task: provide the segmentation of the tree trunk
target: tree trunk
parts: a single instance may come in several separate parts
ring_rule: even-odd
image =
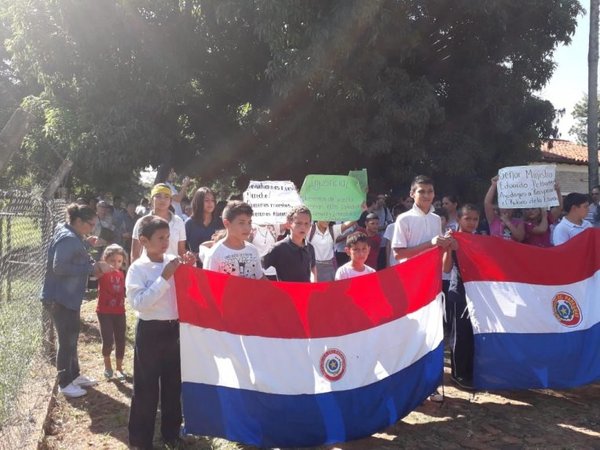
[[[587,125],[588,155],[588,172],[589,188],[588,192],[591,192],[593,186],[598,185],[598,89],[597,85],[598,81],[598,56],[599,8],[600,0],[590,0],[590,24],[589,39],[588,62],[588,121]]]
[[[166,182],[166,181],[168,177],[172,166],[169,162],[164,162],[159,165],[157,169],[157,173],[155,179],[154,184],[162,183]]]
[[[56,192],[60,185],[71,169],[73,165],[72,161],[65,159],[61,164],[56,174],[55,174],[43,193],[43,199],[49,200],[53,198]]]
[[[14,153],[20,149],[21,144],[31,125],[32,117],[30,113],[18,107],[12,115],[4,127],[0,132],[0,171],[2,171],[7,164]]]

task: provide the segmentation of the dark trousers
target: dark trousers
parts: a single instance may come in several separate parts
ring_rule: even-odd
[[[182,418],[180,398],[181,392],[181,379],[179,337],[179,325],[177,321],[168,321],[152,320],[148,321],[138,320],[136,331],[134,358],[133,393],[129,419],[129,439],[130,445],[144,448],[152,448],[155,420],[160,393],[161,417],[161,434],[164,441],[172,441],[179,437]]]
[[[472,380],[473,376],[474,341],[473,330],[464,295],[454,291],[449,291],[449,298],[452,310],[452,326],[450,338],[451,364],[452,376]]]
[[[125,348],[126,322],[126,318],[125,314],[111,314],[97,313],[102,341],[102,356],[110,356],[114,344],[116,359],[123,359]]]
[[[76,378],[80,375],[77,350],[80,327],[80,311],[69,309],[58,303],[54,302],[50,305],[50,310],[58,339],[58,347],[56,359],[56,366],[58,373],[59,386],[63,388],[67,386]]]

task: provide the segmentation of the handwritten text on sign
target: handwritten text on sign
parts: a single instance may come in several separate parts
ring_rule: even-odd
[[[558,205],[558,198],[555,189],[555,180],[556,166],[552,165],[535,165],[531,166],[517,166],[504,168],[499,170],[498,191],[498,204],[500,208],[533,208],[537,207],[544,208]]]
[[[303,183],[300,194],[304,203],[311,211],[313,220],[324,221],[340,221],[357,220],[360,216],[362,211],[361,206],[364,200],[364,194],[357,179],[349,176],[333,175],[307,175]]]
[[[285,223],[288,212],[294,207],[302,203],[295,186],[292,181],[250,181],[248,188],[244,193],[243,198],[253,209],[253,222],[259,225],[274,224]]]

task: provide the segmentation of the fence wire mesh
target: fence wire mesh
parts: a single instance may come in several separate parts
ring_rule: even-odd
[[[0,393],[0,448],[22,448],[25,442],[31,439],[31,434],[40,430],[28,429],[28,425],[39,427],[32,419],[33,412],[43,406],[32,392],[33,383],[32,374],[40,373],[47,365],[54,345],[54,338],[43,325],[44,316],[42,306],[39,298],[44,277],[48,246],[54,229],[59,221],[64,221],[66,203],[62,200],[44,201],[39,193],[9,192],[0,192]],[[52,379],[45,381],[54,383]]]

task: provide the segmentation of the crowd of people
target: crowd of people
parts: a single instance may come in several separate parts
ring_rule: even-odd
[[[178,193],[171,175],[168,181],[152,187],[149,202],[123,202],[120,197],[89,202],[82,199],[68,206],[65,223],[58,227],[50,244],[42,301],[54,321],[59,341],[57,360],[60,392],[69,397],[80,397],[97,381],[81,374],[77,354],[79,312],[89,278],[98,280],[98,318],[102,339],[102,355],[107,379],[124,380],[125,300],[136,311],[137,319],[133,369],[133,392],[129,423],[130,445],[151,449],[159,397],[161,405],[161,435],[169,443],[177,440],[182,419],[180,400],[181,386],[178,315],[173,275],[179,264],[188,264],[233,276],[293,282],[317,282],[339,280],[368,274],[402,262],[430,248],[438,247],[443,250],[443,289],[447,299],[445,325],[451,351],[452,378],[459,386],[469,389],[472,385],[473,335],[456,256],[457,244],[452,233],[479,233],[542,247],[559,245],[591,226],[600,226],[600,186],[593,187],[591,199],[587,194],[571,193],[563,198],[559,186],[555,186],[560,205],[550,209],[532,208],[519,211],[498,208],[494,203],[498,178],[493,177],[481,209],[472,204],[463,204],[452,194],[436,197],[433,179],[419,175],[412,182],[409,194],[389,208],[387,195],[369,196],[363,212],[356,220],[340,223],[312,220],[311,211],[304,205],[290,210],[284,223],[254,225],[252,207],[238,199],[227,201],[221,213],[213,191],[207,187],[197,188],[189,201],[186,195],[191,180],[185,178]],[[444,398],[435,391],[430,399],[437,402]],[[116,359],[115,371],[110,358],[114,347]]]

